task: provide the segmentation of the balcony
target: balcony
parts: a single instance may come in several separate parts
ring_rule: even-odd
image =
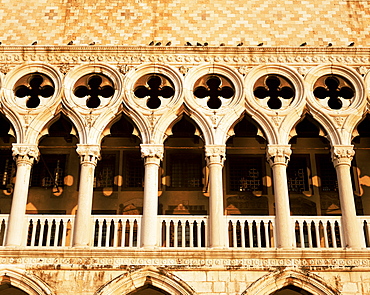
[[[342,230],[340,216],[292,216],[290,226],[294,239],[295,249],[307,250],[320,249],[337,249],[344,248],[346,244]],[[141,215],[94,215],[91,219],[91,244],[93,248],[123,248],[136,249],[140,248],[141,224]],[[176,215],[160,215],[158,219],[159,245],[163,248],[191,248],[195,249],[208,248],[208,216]],[[225,216],[225,226],[227,230],[228,249],[275,249],[275,216]],[[26,215],[26,224],[23,234],[23,247],[28,248],[40,248],[44,247],[61,248],[67,248],[72,246],[72,241],[75,215]],[[363,228],[364,238],[363,247],[370,248],[370,216],[362,216],[357,218],[359,225]],[[4,246],[8,217],[3,213],[0,217],[0,246]]]

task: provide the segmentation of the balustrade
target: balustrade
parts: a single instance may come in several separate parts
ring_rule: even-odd
[[[62,215],[64,216],[56,215],[26,215],[27,223],[27,229],[26,246],[37,247],[45,246],[48,247],[64,247],[71,246],[71,240],[74,221],[75,215]]]
[[[132,215],[128,216],[104,216],[101,215],[97,216],[93,216],[94,227],[93,242],[93,247],[139,247],[140,245],[141,220],[141,216]]]
[[[293,233],[295,248],[304,249],[329,249],[344,248],[346,242],[342,230],[342,220],[340,216],[291,216],[291,229]],[[209,247],[208,236],[208,216],[175,215],[167,216],[162,215],[157,218],[159,238],[158,246],[166,248],[204,248]],[[140,248],[141,242],[141,215],[112,216],[96,215],[91,218],[92,228],[90,245],[94,247],[131,248]],[[276,238],[275,216],[226,216],[225,225],[228,229],[228,248],[268,249],[276,248],[275,236]],[[26,227],[24,231],[23,245],[29,247],[71,247],[75,216],[71,215],[26,215]],[[364,234],[364,247],[370,248],[370,216],[360,216],[358,219]],[[8,214],[0,214],[0,246],[5,246],[5,239],[8,222]]]
[[[295,246],[298,248],[341,248],[345,246],[344,243],[341,222],[341,217],[339,216],[332,217],[320,216],[305,217],[301,216],[293,216],[294,223],[295,239]]]
[[[366,247],[370,247],[370,217],[368,216],[361,216],[360,218],[359,216],[361,226],[362,226],[364,234],[364,240],[365,238],[364,245]]]
[[[228,228],[229,236],[228,234],[230,248],[275,248],[275,217],[273,216],[262,217],[244,216],[228,216]]]
[[[158,219],[161,228],[160,231],[160,246],[165,247],[171,247],[176,248],[180,247],[199,248],[208,246],[207,239],[207,224],[208,218],[205,216],[185,216],[174,215],[172,216],[159,216]]]
[[[8,222],[8,215],[6,214],[0,214],[0,246],[4,246],[5,242],[6,231]]]

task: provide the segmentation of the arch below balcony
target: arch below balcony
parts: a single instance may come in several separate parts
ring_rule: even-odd
[[[341,293],[334,288],[328,285],[323,279],[316,275],[311,273],[304,273],[299,271],[293,270],[286,270],[282,272],[278,271],[265,275],[250,285],[241,295],[250,295],[254,294],[265,295],[274,295],[278,291],[288,287],[293,286],[300,289],[305,291],[309,294],[316,295],[337,295]]]
[[[164,294],[179,295],[194,295],[197,293],[183,281],[174,275],[161,270],[159,270],[153,267],[147,267],[131,273],[126,273],[117,277],[100,288],[94,295],[107,295],[136,294],[135,292],[141,291],[144,288],[148,287]]]
[[[29,295],[49,295],[54,294],[46,284],[39,278],[33,275],[27,274],[25,270],[21,269],[11,269],[5,268],[7,269],[0,269],[0,286],[6,284],[7,284]]]

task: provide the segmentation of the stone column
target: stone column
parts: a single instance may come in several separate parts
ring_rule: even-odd
[[[25,221],[25,216],[27,201],[32,164],[39,159],[39,151],[37,145],[17,144],[13,144],[13,155],[17,168],[16,177],[10,214],[8,223],[6,241],[5,246],[22,246],[26,224]]]
[[[159,228],[157,215],[158,213],[158,174],[160,163],[163,158],[163,145],[147,144],[141,144],[141,153],[144,160],[145,171],[144,176],[144,187],[143,210],[141,230],[141,246],[144,248],[154,248],[158,246],[158,228]]]
[[[286,170],[291,153],[290,145],[268,145],[267,154],[267,159],[272,169],[273,174],[273,178],[275,202],[275,213],[276,241],[276,247],[279,248],[288,249],[293,248],[293,244],[292,233],[294,230],[290,215],[290,208],[287,178]]]
[[[360,223],[356,215],[356,211],[350,171],[351,162],[355,153],[353,146],[332,146],[332,159],[337,175],[338,186],[340,203],[342,215],[342,231],[344,235],[346,245],[343,245],[348,248],[358,249],[364,247],[364,238],[361,229]]]
[[[79,183],[78,204],[74,227],[73,242],[73,247],[89,247],[93,236],[91,215],[93,195],[94,173],[97,162],[100,158],[100,145],[78,144],[76,150],[80,157],[80,162],[81,166]]]
[[[225,145],[209,145],[205,147],[205,153],[207,164],[209,171],[209,221],[208,225],[209,235],[209,247],[214,248],[225,248],[227,240],[227,224],[224,212],[223,187],[222,171],[225,158]]]

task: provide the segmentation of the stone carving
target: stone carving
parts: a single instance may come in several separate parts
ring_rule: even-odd
[[[59,71],[63,74],[65,75],[66,74],[70,71],[71,67],[68,63],[66,63],[62,64],[59,68]]]
[[[209,146],[205,146],[205,158],[206,156],[207,165],[214,164],[219,164],[223,165],[224,162],[226,158],[226,147],[223,145],[207,145]]]
[[[290,158],[290,156],[292,152],[290,146],[291,145],[268,145],[266,156],[267,156],[267,160],[271,166],[273,166],[277,164],[283,165],[287,165]]]
[[[335,118],[334,116],[335,123],[336,121],[337,128],[341,128],[343,125],[345,121],[346,117],[344,117],[336,116]]]
[[[80,157],[80,163],[83,164],[89,164],[97,166],[96,165],[98,160],[100,160],[100,145],[79,144],[78,144],[77,147],[76,151]]]
[[[334,166],[336,166],[340,164],[344,164],[351,165],[351,162],[355,153],[353,146],[333,146],[332,151],[332,160],[334,164]]]
[[[246,66],[242,66],[238,68],[238,72],[243,75],[245,75],[249,72],[251,68]]]
[[[121,73],[125,75],[127,73],[134,67],[132,66],[130,66],[126,64],[124,65],[119,65],[118,68]]]
[[[143,158],[147,158],[148,157],[153,158],[157,158],[161,160],[163,159],[163,154],[164,150],[163,145],[151,144],[142,144],[140,145],[141,149],[141,154]]]
[[[189,68],[184,66],[181,66],[179,69],[180,73],[185,76],[189,70]]]
[[[0,72],[4,74],[7,74],[10,70],[11,69],[9,65],[7,64],[3,64],[1,65],[0,66]]]
[[[13,144],[12,151],[12,155],[17,164],[17,166],[22,164],[31,165],[38,161],[39,157],[39,150],[37,146],[38,145],[18,144]]]

